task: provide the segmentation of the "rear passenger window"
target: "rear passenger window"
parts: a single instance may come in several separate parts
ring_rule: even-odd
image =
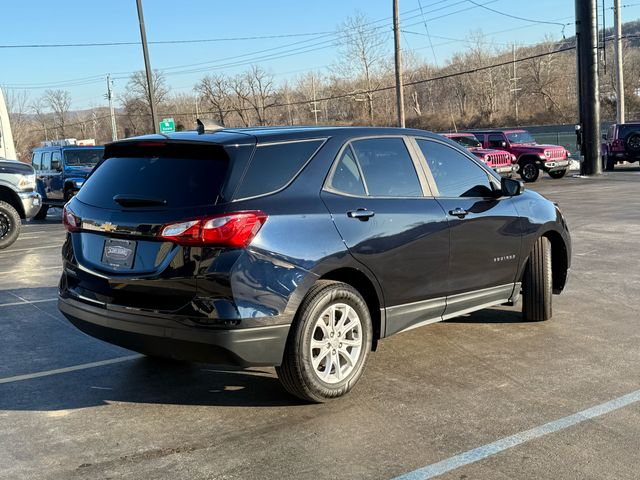
[[[351,147],[347,147],[343,153],[335,169],[330,186],[333,190],[352,195],[364,196],[366,193],[359,169],[353,153]]]
[[[417,197],[422,196],[422,190],[413,162],[402,138],[374,138],[352,141],[352,148],[363,173],[368,195],[384,197]]]
[[[305,141],[258,145],[252,158],[248,169],[235,196],[237,198],[246,198],[274,192],[288,184],[304,166],[325,140],[309,140]]]

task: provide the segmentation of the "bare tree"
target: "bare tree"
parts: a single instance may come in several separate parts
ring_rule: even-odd
[[[19,159],[26,159],[28,156],[28,140],[30,125],[28,111],[29,93],[25,90],[8,90],[5,98],[9,116],[9,120],[11,125],[16,153]]]
[[[150,99],[146,77],[145,73],[142,71],[137,71],[130,76],[126,87],[128,94],[134,96],[147,106],[150,111],[149,101]],[[154,101],[156,105],[162,104],[166,99],[169,92],[164,75],[163,73],[155,69],[152,73],[152,84],[154,96]]]
[[[237,115],[241,125],[245,126],[249,126],[251,122],[250,113],[251,106],[248,101],[248,97],[250,96],[250,91],[247,85],[245,75],[237,75],[229,80],[229,83],[232,93],[230,97],[231,107]]]
[[[373,124],[374,118],[373,104],[375,91],[380,85],[380,71],[385,52],[383,47],[385,39],[378,28],[369,26],[372,22],[364,13],[358,12],[353,16],[346,19],[339,28],[339,38],[338,43],[342,56],[340,70],[349,76],[361,79],[363,86],[360,93],[364,95],[367,100],[369,121]]]
[[[258,125],[267,125],[266,110],[274,104],[273,98],[275,93],[273,85],[273,76],[260,67],[253,65],[245,75],[245,79],[249,94],[246,99],[255,112]]]
[[[52,112],[54,125],[59,131],[61,137],[66,137],[66,128],[67,120],[71,104],[71,96],[69,92],[65,90],[57,89],[55,90],[46,90],[44,96],[44,102]]]
[[[204,77],[200,81],[194,88],[197,93],[204,98],[209,107],[217,114],[220,125],[225,126],[225,121],[231,110],[232,103],[230,97],[232,96],[230,83],[227,77],[221,74],[212,74]]]

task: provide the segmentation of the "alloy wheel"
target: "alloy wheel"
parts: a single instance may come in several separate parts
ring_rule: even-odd
[[[320,380],[326,383],[332,384],[340,382],[347,378],[355,368],[362,353],[363,337],[361,320],[355,310],[350,306],[344,303],[336,303],[326,308],[319,317],[314,326],[310,345],[310,349],[313,371]]]

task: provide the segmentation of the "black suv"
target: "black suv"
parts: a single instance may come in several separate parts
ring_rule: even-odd
[[[152,356],[248,366],[274,366],[286,390],[306,400],[323,401],[347,393],[362,374],[369,353],[383,337],[490,306],[517,302],[522,291],[523,319],[535,321],[551,318],[551,295],[563,291],[570,262],[570,235],[558,207],[535,192],[524,190],[521,181],[501,178],[459,145],[432,133],[412,129],[344,127],[290,127],[188,132],[140,137],[106,145],[105,155],[76,197],[66,205],[62,218],[69,233],[64,246],[59,308],[74,325],[92,336]]]

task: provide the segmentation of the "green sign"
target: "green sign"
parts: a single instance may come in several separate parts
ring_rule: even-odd
[[[160,129],[160,133],[170,133],[175,132],[175,123],[173,118],[165,118],[159,123]]]

